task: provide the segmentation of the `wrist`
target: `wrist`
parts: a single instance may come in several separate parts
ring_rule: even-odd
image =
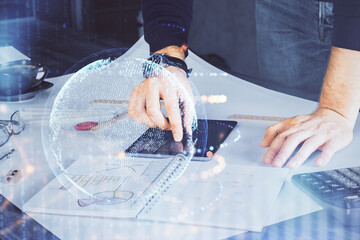
[[[160,68],[159,70],[156,66],[167,68],[170,66],[172,66],[180,69],[185,73],[187,78],[189,78],[189,76],[193,69],[189,69],[186,64],[185,61],[179,58],[170,56],[165,53],[162,54],[154,53],[143,63],[143,76],[146,78],[151,77],[149,76],[160,74],[156,72],[162,69]]]
[[[352,128],[355,126],[356,118],[354,119],[350,119],[346,116],[344,115],[340,112],[335,109],[334,109],[330,107],[324,106],[320,106],[320,104],[315,112],[315,115],[322,117],[335,117],[340,118],[346,121]]]
[[[181,59],[181,60],[185,60],[185,54],[184,50],[180,47],[173,45],[172,45],[159,50],[154,53],[159,54],[164,54],[164,53],[169,56]]]
[[[319,103],[319,108],[327,108],[339,114],[353,123],[355,122],[359,112],[360,102],[360,52],[344,49],[333,47],[331,53],[327,70],[324,81]]]

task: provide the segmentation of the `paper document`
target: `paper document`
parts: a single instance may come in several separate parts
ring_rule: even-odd
[[[140,215],[139,218],[201,225],[241,229],[255,231],[261,231],[280,191],[288,173],[288,169],[281,169],[266,167],[253,167],[237,165],[227,165],[225,169],[216,176],[209,178],[201,179],[201,177],[194,181],[189,180],[186,186],[181,188],[173,187],[167,194],[163,196],[161,202],[145,213]],[[203,172],[200,166],[200,177]],[[186,174],[181,178],[186,178]],[[180,178],[179,182],[183,182]]]
[[[284,182],[288,173],[288,169],[277,169],[269,167],[254,167],[235,165],[228,165],[223,169],[217,172],[215,163],[191,162],[186,171],[169,189],[161,190],[162,184],[155,184],[158,180],[165,179],[169,182],[169,176],[161,176],[168,165],[172,163],[173,159],[145,159],[139,158],[124,165],[105,164],[102,159],[80,159],[70,166],[67,172],[67,180],[60,183],[56,178],[45,187],[28,202],[24,206],[25,211],[34,212],[72,215],[95,216],[122,218],[134,218],[218,227],[257,231],[261,231]],[[88,169],[78,169],[85,164],[96,170],[91,175],[87,174]],[[81,188],[83,192],[91,193],[94,197],[86,195],[82,198],[76,188]],[[69,192],[75,190],[77,198]],[[103,166],[96,166],[96,162]],[[158,198],[153,197],[160,194]],[[148,200],[144,201],[143,196]]]
[[[96,216],[124,218],[135,218],[144,207],[146,194],[154,190],[149,186],[157,186],[156,181],[166,167],[171,164],[173,159],[161,159],[139,158],[127,162],[107,161],[99,157],[83,158],[78,160],[67,169],[66,174],[63,173],[52,181],[24,205],[24,210],[31,212],[47,213],[71,215]]]

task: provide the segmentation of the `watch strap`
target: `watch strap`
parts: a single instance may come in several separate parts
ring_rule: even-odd
[[[154,63],[159,65],[162,67],[174,66],[184,70],[188,78],[192,71],[193,70],[188,68],[186,63],[182,59],[174,57],[172,57],[166,54],[155,54],[157,53],[153,54],[144,62],[143,67],[143,75],[146,79],[147,78],[153,75],[154,71],[153,72],[154,67],[152,66],[148,66],[152,63]]]

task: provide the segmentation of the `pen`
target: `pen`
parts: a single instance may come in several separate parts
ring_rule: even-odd
[[[127,117],[128,117],[128,112],[123,112],[125,113],[119,114],[108,120],[103,122],[100,124],[91,128],[91,131],[97,131],[105,127],[111,126],[111,125],[116,123],[116,122],[121,120]]]
[[[4,160],[9,158],[11,154],[15,151],[15,149],[11,149],[11,150],[0,158],[0,162],[4,161]]]
[[[92,101],[92,104],[97,104],[112,105],[127,106],[129,103],[129,101],[125,100],[112,100],[100,99],[96,99]],[[161,100],[160,102],[162,107],[164,106],[164,102]]]
[[[100,104],[117,105],[128,105],[129,103],[129,101],[125,100],[112,100],[100,99],[96,99],[94,100],[93,100],[92,104]]]

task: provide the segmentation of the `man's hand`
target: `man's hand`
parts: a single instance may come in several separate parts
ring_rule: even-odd
[[[169,66],[158,76],[149,77],[135,87],[131,94],[128,109],[130,117],[140,123],[143,123],[150,127],[158,127],[164,130],[172,130],[175,141],[181,141],[183,137],[183,125],[190,136],[192,133],[192,125],[195,112],[194,103],[194,98],[189,80],[187,79],[186,74],[183,70],[173,66]],[[161,105],[160,98],[164,101],[166,113],[170,121],[166,119],[161,110]],[[179,108],[179,104],[181,105],[181,109]]]
[[[331,53],[330,59],[323,86],[318,109],[314,114],[299,116],[285,120],[268,128],[262,141],[261,146],[265,147],[270,146],[264,157],[264,163],[271,164],[276,167],[282,167],[290,157],[296,148],[303,143],[300,149],[289,161],[287,165],[290,168],[296,168],[302,164],[314,151],[318,150],[322,151],[321,155],[317,158],[315,164],[321,166],[327,164],[335,153],[346,146],[351,142],[353,135],[353,129],[359,112],[360,102],[360,52],[341,48],[333,47]]]
[[[323,166],[329,162],[335,152],[343,148],[351,142],[353,135],[353,123],[339,114],[329,109],[323,108],[319,108],[316,112],[310,115],[304,115],[291,118],[285,120],[267,128],[264,139],[261,144],[262,148],[270,146],[264,157],[264,163],[269,165],[271,164],[275,167],[282,167],[287,161],[298,146],[303,143],[299,150],[288,162],[286,166],[292,169],[296,168],[303,164],[306,159],[317,150],[323,151],[314,163],[318,166]]]

